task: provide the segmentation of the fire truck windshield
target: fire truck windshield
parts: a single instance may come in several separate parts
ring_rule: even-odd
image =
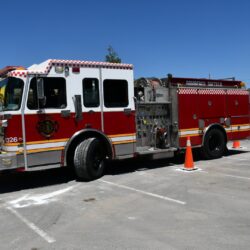
[[[20,109],[21,102],[22,98],[23,88],[24,84],[22,80],[17,78],[12,77],[8,77],[10,78],[7,78],[0,80],[0,110],[3,111],[12,111]]]

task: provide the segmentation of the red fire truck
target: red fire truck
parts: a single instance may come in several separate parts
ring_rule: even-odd
[[[40,64],[32,66],[26,69],[18,67],[7,67],[0,71],[1,115],[0,113],[1,139],[0,170],[11,170],[26,171],[37,169],[60,166],[69,166],[74,167],[78,180],[91,180],[102,177],[106,160],[131,158],[142,155],[154,158],[163,158],[172,157],[176,151],[185,149],[187,136],[191,136],[191,143],[193,147],[200,147],[203,156],[208,159],[218,158],[224,155],[228,141],[248,138],[250,132],[249,107],[249,93],[243,86],[242,82],[233,80],[218,80],[168,77],[163,79],[149,78],[141,78],[135,81],[133,75],[133,66],[129,64],[118,64],[103,62],[97,62],[66,60],[48,60]]]

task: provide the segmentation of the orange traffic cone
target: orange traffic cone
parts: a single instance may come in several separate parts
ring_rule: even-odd
[[[183,170],[191,171],[193,170],[197,170],[196,166],[195,168],[194,165],[192,151],[190,138],[188,135],[187,140],[185,157],[185,161]]]
[[[240,148],[240,141],[236,140],[237,141],[233,141],[233,148]]]

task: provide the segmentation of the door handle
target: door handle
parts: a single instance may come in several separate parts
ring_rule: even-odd
[[[61,113],[61,117],[65,118],[70,117],[70,110],[62,110]]]
[[[126,115],[130,115],[132,111],[131,108],[124,108],[124,112]]]

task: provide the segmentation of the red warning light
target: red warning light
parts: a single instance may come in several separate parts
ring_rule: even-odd
[[[72,67],[72,72],[75,73],[80,73],[80,67]]]

